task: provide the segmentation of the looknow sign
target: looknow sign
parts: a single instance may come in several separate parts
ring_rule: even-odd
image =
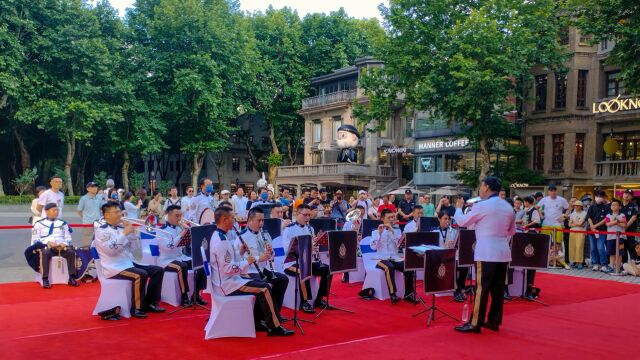
[[[594,114],[601,113],[616,113],[620,111],[635,110],[640,109],[640,98],[626,98],[620,99],[620,94],[616,98],[601,102],[597,103],[593,103],[592,107],[592,111]]]

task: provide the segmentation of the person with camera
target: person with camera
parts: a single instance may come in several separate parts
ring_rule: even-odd
[[[348,205],[346,200],[344,200],[342,190],[337,190],[334,194],[334,200],[330,203],[331,213],[331,218],[336,219],[338,224],[343,224],[345,221],[345,217],[348,209]]]

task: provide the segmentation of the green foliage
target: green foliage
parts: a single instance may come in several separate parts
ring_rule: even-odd
[[[134,172],[129,175],[129,179],[130,191],[131,191],[135,194],[139,189],[141,189],[145,182],[145,178],[144,173],[140,173]]]
[[[554,0],[525,1],[519,0],[489,0],[485,1],[461,0],[428,1],[412,0],[396,0],[390,2],[388,7],[381,7],[389,36],[381,48],[382,60],[386,61],[384,69],[367,72],[363,85],[371,100],[367,108],[359,109],[357,113],[361,121],[378,125],[375,121],[388,118],[400,93],[407,110],[432,111],[435,116],[447,119],[463,131],[458,135],[467,137],[477,146],[483,160],[489,160],[489,149],[501,140],[515,136],[515,126],[503,116],[515,108],[513,98],[522,100],[525,96],[523,84],[531,80],[530,69],[536,63],[554,69],[561,68],[566,55],[558,40],[563,23],[558,20],[559,11]],[[484,161],[479,176],[486,176],[489,171],[488,161]]]
[[[160,180],[158,184],[158,189],[162,195],[166,197],[168,193],[169,189],[175,185],[174,182],[173,182],[169,180]]]
[[[35,167],[31,169],[25,169],[22,174],[13,180],[12,181],[17,192],[21,196],[26,192],[33,188],[34,182],[38,175],[37,169]]]
[[[64,184],[65,184],[69,181],[69,177],[68,176],[65,172],[64,169],[56,165],[57,166],[53,166],[52,175],[53,176],[57,176],[61,178]],[[63,185],[63,189],[64,189],[64,185]]]
[[[283,155],[281,154],[273,154],[273,153],[269,155],[268,162],[269,166],[280,166],[282,163],[283,159]]]
[[[101,170],[98,174],[94,174],[93,179],[92,181],[96,183],[98,185],[99,189],[104,189],[106,188],[107,176],[106,172],[102,171]]]
[[[610,41],[615,40],[615,46],[604,62],[620,67],[626,90],[628,94],[640,92],[640,49],[637,42],[640,37],[640,2],[631,0],[569,0],[573,24],[577,25],[584,34],[592,36],[592,43],[596,44],[606,40]]]

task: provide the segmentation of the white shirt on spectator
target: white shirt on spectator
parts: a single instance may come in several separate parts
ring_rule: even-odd
[[[563,222],[562,216],[564,212],[569,206],[568,202],[562,196],[558,196],[554,199],[548,196],[542,199],[538,204],[542,210],[544,219],[542,225],[545,226],[561,226]]]
[[[233,195],[231,198],[232,203],[234,204],[237,217],[244,219],[246,219],[248,211],[247,208],[248,198],[243,196],[241,198],[237,195]]]
[[[46,212],[44,208],[45,205],[49,203],[55,203],[59,210],[58,214],[58,218],[62,218],[62,213],[64,205],[64,193],[61,191],[55,192],[50,189],[48,189],[41,194],[38,200],[38,205],[44,206],[41,213],[41,218],[46,218]]]

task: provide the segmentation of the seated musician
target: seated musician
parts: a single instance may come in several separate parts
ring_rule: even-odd
[[[241,273],[246,273],[251,266],[258,260],[249,254],[246,259],[241,259],[239,252],[227,237],[227,233],[232,229],[234,222],[233,212],[227,206],[219,206],[215,211],[215,216],[217,228],[211,237],[210,252],[211,267],[216,274],[212,274],[211,278],[215,285],[225,296],[252,295],[256,296],[256,306],[259,306],[263,316],[268,336],[289,336],[295,333],[283,327],[280,322],[280,314],[274,303],[271,290],[269,284],[260,280],[248,279],[241,277]]]
[[[422,206],[420,205],[415,205],[412,211],[411,216],[412,216],[410,221],[406,224],[403,230],[403,233],[415,232],[419,232],[420,222],[420,218],[425,215],[424,214],[424,210]]]
[[[404,298],[406,302],[417,303],[415,296],[414,271],[404,271],[404,262],[400,256],[399,247],[401,244],[401,233],[399,229],[394,226],[396,216],[394,212],[388,209],[384,209],[381,213],[383,224],[379,224],[378,229],[372,232],[372,240],[371,247],[376,250],[378,255],[385,259],[379,261],[375,266],[385,272],[385,278],[388,286],[392,305],[397,303],[401,300],[396,294],[395,274],[394,271],[400,271],[404,273],[405,289],[405,293],[410,295]]]
[[[46,289],[51,289],[51,284],[49,278],[50,263],[53,256],[60,256],[66,259],[69,277],[68,284],[75,287],[80,285],[75,279],[76,271],[76,253],[71,243],[72,239],[70,234],[72,231],[66,222],[58,218],[58,214],[59,210],[56,203],[49,203],[44,206],[46,217],[38,221],[33,225],[32,234],[32,246],[38,242],[46,246],[41,249],[40,260],[40,271],[42,275],[42,287]]]
[[[158,265],[164,268],[164,272],[173,272],[177,273],[182,296],[181,303],[182,306],[190,306],[193,300],[203,306],[208,304],[205,300],[201,298],[199,292],[206,287],[206,277],[202,268],[195,271],[195,286],[193,298],[189,299],[188,271],[192,266],[192,262],[190,257],[183,254],[184,247],[177,247],[180,241],[184,231],[187,229],[182,225],[183,213],[180,206],[176,205],[171,205],[166,208],[166,223],[160,228],[162,231],[157,232],[157,237],[159,250]]]
[[[264,212],[262,208],[258,207],[254,207],[249,210],[247,216],[247,225],[244,230],[240,235],[246,246],[242,246],[240,241],[236,242],[236,246],[240,249],[241,256],[245,256],[245,258],[250,254],[257,258],[258,267],[262,272],[262,274],[258,273],[258,269],[254,266],[249,267],[245,275],[249,278],[257,280],[263,280],[271,285],[271,291],[274,298],[276,309],[280,312],[289,280],[285,274],[277,272],[273,269],[273,262],[274,252],[271,239],[269,233],[263,230],[264,220]],[[250,251],[245,251],[247,246]]]
[[[314,307],[327,307],[327,302],[323,299],[328,293],[328,285],[332,278],[327,265],[318,260],[312,262],[312,275],[320,277],[320,283],[317,296],[313,305],[309,302],[312,297],[310,283],[310,279],[300,283],[300,291],[301,303],[300,308],[303,312],[312,314],[315,313]],[[292,239],[297,236],[309,235],[314,239],[314,229],[308,224],[311,216],[311,210],[308,204],[302,204],[297,207],[296,221],[288,226],[284,231],[282,237],[284,250],[288,251]],[[288,275],[298,278],[298,270],[294,262],[291,262],[283,264],[284,272]],[[319,252],[316,245],[313,252]]]
[[[277,202],[276,202],[272,208],[271,211],[270,217],[273,218],[281,219],[281,226],[282,226],[281,230],[283,230],[291,223],[291,219],[285,219],[284,216],[284,207],[281,203]]]
[[[359,203],[354,209],[358,210],[360,211],[358,219],[346,221],[342,229],[344,231],[356,231],[358,235],[357,237],[358,243],[362,240],[362,232],[363,220],[366,216],[365,207]],[[342,275],[342,282],[349,282],[349,272],[344,272]],[[356,250],[356,257],[362,257],[362,251],[359,245]]]
[[[134,258],[131,251],[132,243],[136,241],[137,236],[132,225],[128,223],[122,228],[122,212],[117,202],[106,202],[101,208],[105,223],[95,230],[94,239],[94,245],[99,255],[105,278],[130,280],[132,285],[132,306],[131,315],[137,318],[147,318],[146,311],[160,313],[166,310],[158,305],[161,295],[161,289],[164,272],[160,266],[136,264],[133,260]],[[147,287],[148,278],[149,282]]]
[[[456,246],[455,241],[455,230],[451,226],[451,218],[447,212],[440,211],[437,215],[439,223],[439,226],[432,230],[439,233],[439,246],[446,248],[452,248]],[[464,302],[466,299],[464,292],[466,288],[466,280],[468,276],[469,268],[467,267],[457,267],[456,289],[454,293],[454,301],[459,302]]]

